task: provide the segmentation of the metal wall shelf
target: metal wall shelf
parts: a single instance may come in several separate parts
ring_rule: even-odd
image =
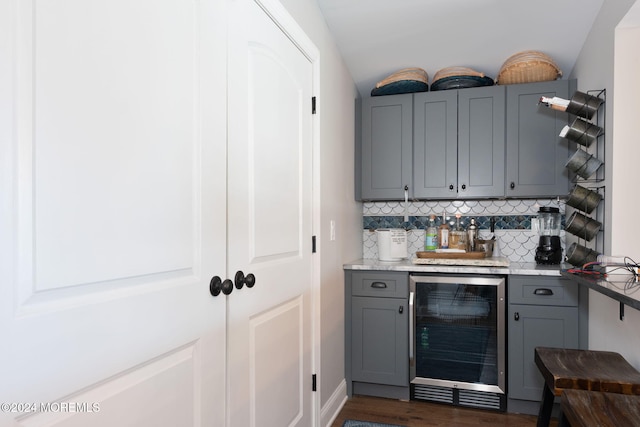
[[[598,205],[593,212],[588,213],[575,206],[571,207],[588,218],[598,221],[602,225],[594,238],[587,239],[587,234],[577,234],[567,233],[577,238],[578,250],[584,248],[585,251],[589,253],[587,261],[595,261],[594,257],[598,254],[604,253],[605,243],[605,214],[606,192],[605,179],[606,157],[605,153],[606,115],[606,89],[587,91],[585,94],[599,98],[603,101],[596,112],[589,118],[582,116],[575,116],[583,119],[600,127],[602,131],[589,146],[585,147],[575,142],[571,142],[572,149],[584,151],[600,160],[603,164],[588,178],[583,178],[576,174],[572,174],[570,182],[575,185],[579,185],[600,195],[601,199]],[[575,265],[581,267],[580,263],[576,261]]]

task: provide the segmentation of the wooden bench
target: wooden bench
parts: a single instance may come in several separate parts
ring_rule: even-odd
[[[559,426],[564,427],[590,427],[594,426],[603,427],[637,427],[640,423],[640,396],[580,390],[565,390],[561,396],[562,417]]]
[[[614,352],[540,347],[535,347],[535,362],[545,381],[537,423],[537,427],[548,427],[550,420],[555,396],[560,396],[564,390],[581,390],[594,391],[632,395],[640,395],[640,373],[619,354]]]

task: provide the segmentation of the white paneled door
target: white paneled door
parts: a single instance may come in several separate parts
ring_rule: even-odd
[[[253,0],[234,1],[230,11],[229,38],[229,115],[228,262],[230,275],[237,271],[255,275],[256,283],[251,289],[244,287],[228,295],[228,426],[250,426],[273,427],[314,425],[312,413],[312,308],[312,92],[313,64],[287,32],[286,21],[280,20],[279,8],[272,4],[264,10]]]
[[[216,101],[225,90],[224,43],[224,24],[216,1],[150,0],[79,0],[37,1],[0,0],[0,287],[0,426],[217,426],[225,423],[226,300],[209,295],[209,279],[226,272],[226,144],[226,105]]]

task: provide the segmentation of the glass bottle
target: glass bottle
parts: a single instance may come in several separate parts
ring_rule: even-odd
[[[435,225],[435,215],[431,215],[429,221],[428,227],[426,228],[425,235],[425,251],[435,251],[438,247],[438,231]]]
[[[422,350],[428,350],[429,348],[429,331],[427,327],[422,325],[420,335],[420,346]]]
[[[439,227],[438,232],[438,247],[441,249],[449,249],[449,227],[446,221],[446,217],[444,212],[443,217],[442,223]]]

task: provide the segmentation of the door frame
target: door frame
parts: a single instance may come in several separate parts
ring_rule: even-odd
[[[320,53],[316,46],[299,25],[279,1],[275,0],[252,0],[271,18],[281,30],[297,47],[312,65],[312,97],[320,93]],[[320,257],[322,245],[322,239],[316,239],[316,254],[312,258],[311,311],[312,332],[311,343],[312,348],[311,361],[311,368],[316,377],[320,382],[320,357],[321,353],[320,338],[320,315],[321,311],[320,300]],[[311,116],[312,138],[312,231],[312,236],[321,236],[320,183],[320,121],[321,109],[316,101],[316,113]],[[320,393],[321,385],[318,381],[318,386],[312,397],[312,418],[314,427],[320,424],[321,404]],[[311,100],[309,100],[309,107],[311,110]]]

